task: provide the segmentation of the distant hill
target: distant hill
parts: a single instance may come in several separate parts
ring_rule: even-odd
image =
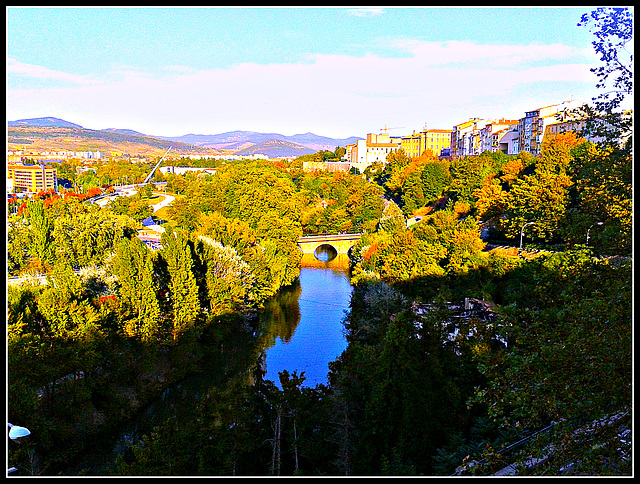
[[[82,126],[57,118],[53,117],[44,117],[40,118],[23,119],[14,121],[9,121],[8,124],[9,127],[15,126],[32,127],[46,127],[69,128],[77,128],[82,129]]]
[[[109,129],[104,129],[100,130],[101,132],[119,134],[134,136],[149,137],[148,135],[132,130],[128,129],[124,129],[108,128]]]
[[[273,139],[267,140],[238,151],[234,154],[242,156],[246,155],[263,154],[270,158],[287,157],[295,157],[314,153],[318,150],[313,150],[302,145],[283,140]]]
[[[333,151],[338,146],[357,143],[358,137],[340,138],[332,138],[316,135],[310,132],[288,136],[275,133],[263,133],[251,131],[234,131],[217,134],[188,134],[177,137],[163,137],[143,134],[129,129],[111,128],[99,130],[90,130],[76,124],[54,117],[44,117],[8,121],[8,137],[9,149],[18,149],[28,145],[32,150],[62,149],[81,151],[98,151],[111,152],[116,151],[133,154],[158,154],[173,146],[173,154],[200,153],[214,154],[226,149],[240,155],[261,154],[275,158],[280,157],[299,156],[323,150]]]
[[[178,137],[165,137],[165,139],[193,144],[199,146],[221,149],[240,150],[245,149],[247,143],[251,143],[255,145],[271,140],[277,140],[297,144],[314,151],[327,150],[333,151],[338,146],[344,146],[355,143],[359,139],[363,139],[358,137],[340,138],[332,138],[316,135],[312,133],[299,134],[291,136],[287,136],[276,133],[264,133],[249,131],[232,131],[219,134],[208,135],[198,134],[189,134]]]
[[[55,121],[50,123],[56,125],[47,125],[40,122],[29,124],[18,121],[8,123],[7,140],[9,150],[20,150],[26,147],[30,150],[39,151],[63,150],[68,151],[98,151],[109,154],[113,153],[149,156],[159,156],[163,154],[171,147],[171,155],[204,154],[214,155],[220,153],[218,150],[176,142],[144,135],[128,130],[109,129],[105,130],[89,130],[70,123]]]

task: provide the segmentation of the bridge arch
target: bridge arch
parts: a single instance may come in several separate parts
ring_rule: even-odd
[[[319,245],[314,251],[314,255],[316,259],[327,262],[335,259],[338,255],[338,251],[334,246],[329,243],[325,243]]]
[[[304,254],[315,254],[319,247],[326,245],[331,247],[339,254],[348,254],[350,250],[360,238],[360,234],[339,234],[335,235],[307,236],[301,237],[298,241],[298,245],[303,253]]]

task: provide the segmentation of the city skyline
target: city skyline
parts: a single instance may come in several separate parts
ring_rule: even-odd
[[[53,116],[93,129],[125,128],[156,136],[179,136],[190,133],[212,134],[241,130],[292,135],[307,132],[339,138],[399,127],[393,134],[405,134],[423,127],[447,129],[471,117],[518,119],[526,111],[572,99],[588,102],[596,95],[596,76],[589,71],[600,62],[591,45],[592,33],[577,24],[588,8],[525,8],[7,8],[7,120]]]

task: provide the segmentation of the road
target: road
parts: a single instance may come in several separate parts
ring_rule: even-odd
[[[117,192],[115,194],[103,196],[97,199],[95,203],[101,206],[104,206],[110,202],[114,198],[118,196],[126,196],[128,197],[136,194],[138,190],[129,188],[124,190]],[[150,205],[152,208],[154,213],[167,206],[174,201],[175,197],[159,192],[153,192],[153,196],[154,195],[161,197],[165,197],[159,203]]]
[[[160,202],[156,204],[150,205],[153,209],[153,213],[157,212],[161,209],[171,204],[175,199],[175,197],[158,192],[153,192],[154,195],[160,196],[165,198]]]

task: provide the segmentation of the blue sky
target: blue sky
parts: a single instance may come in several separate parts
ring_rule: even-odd
[[[588,101],[597,94],[595,77],[588,69],[600,64],[591,45],[592,33],[577,24],[588,8],[373,8],[7,8],[7,120],[53,115],[91,129],[126,128],[154,135],[177,136],[189,133],[212,134],[235,130],[275,132],[287,135],[309,132],[332,137],[364,136],[386,127],[397,128],[392,134],[405,134],[424,127],[447,129],[472,117],[519,119],[526,111],[573,98]]]

